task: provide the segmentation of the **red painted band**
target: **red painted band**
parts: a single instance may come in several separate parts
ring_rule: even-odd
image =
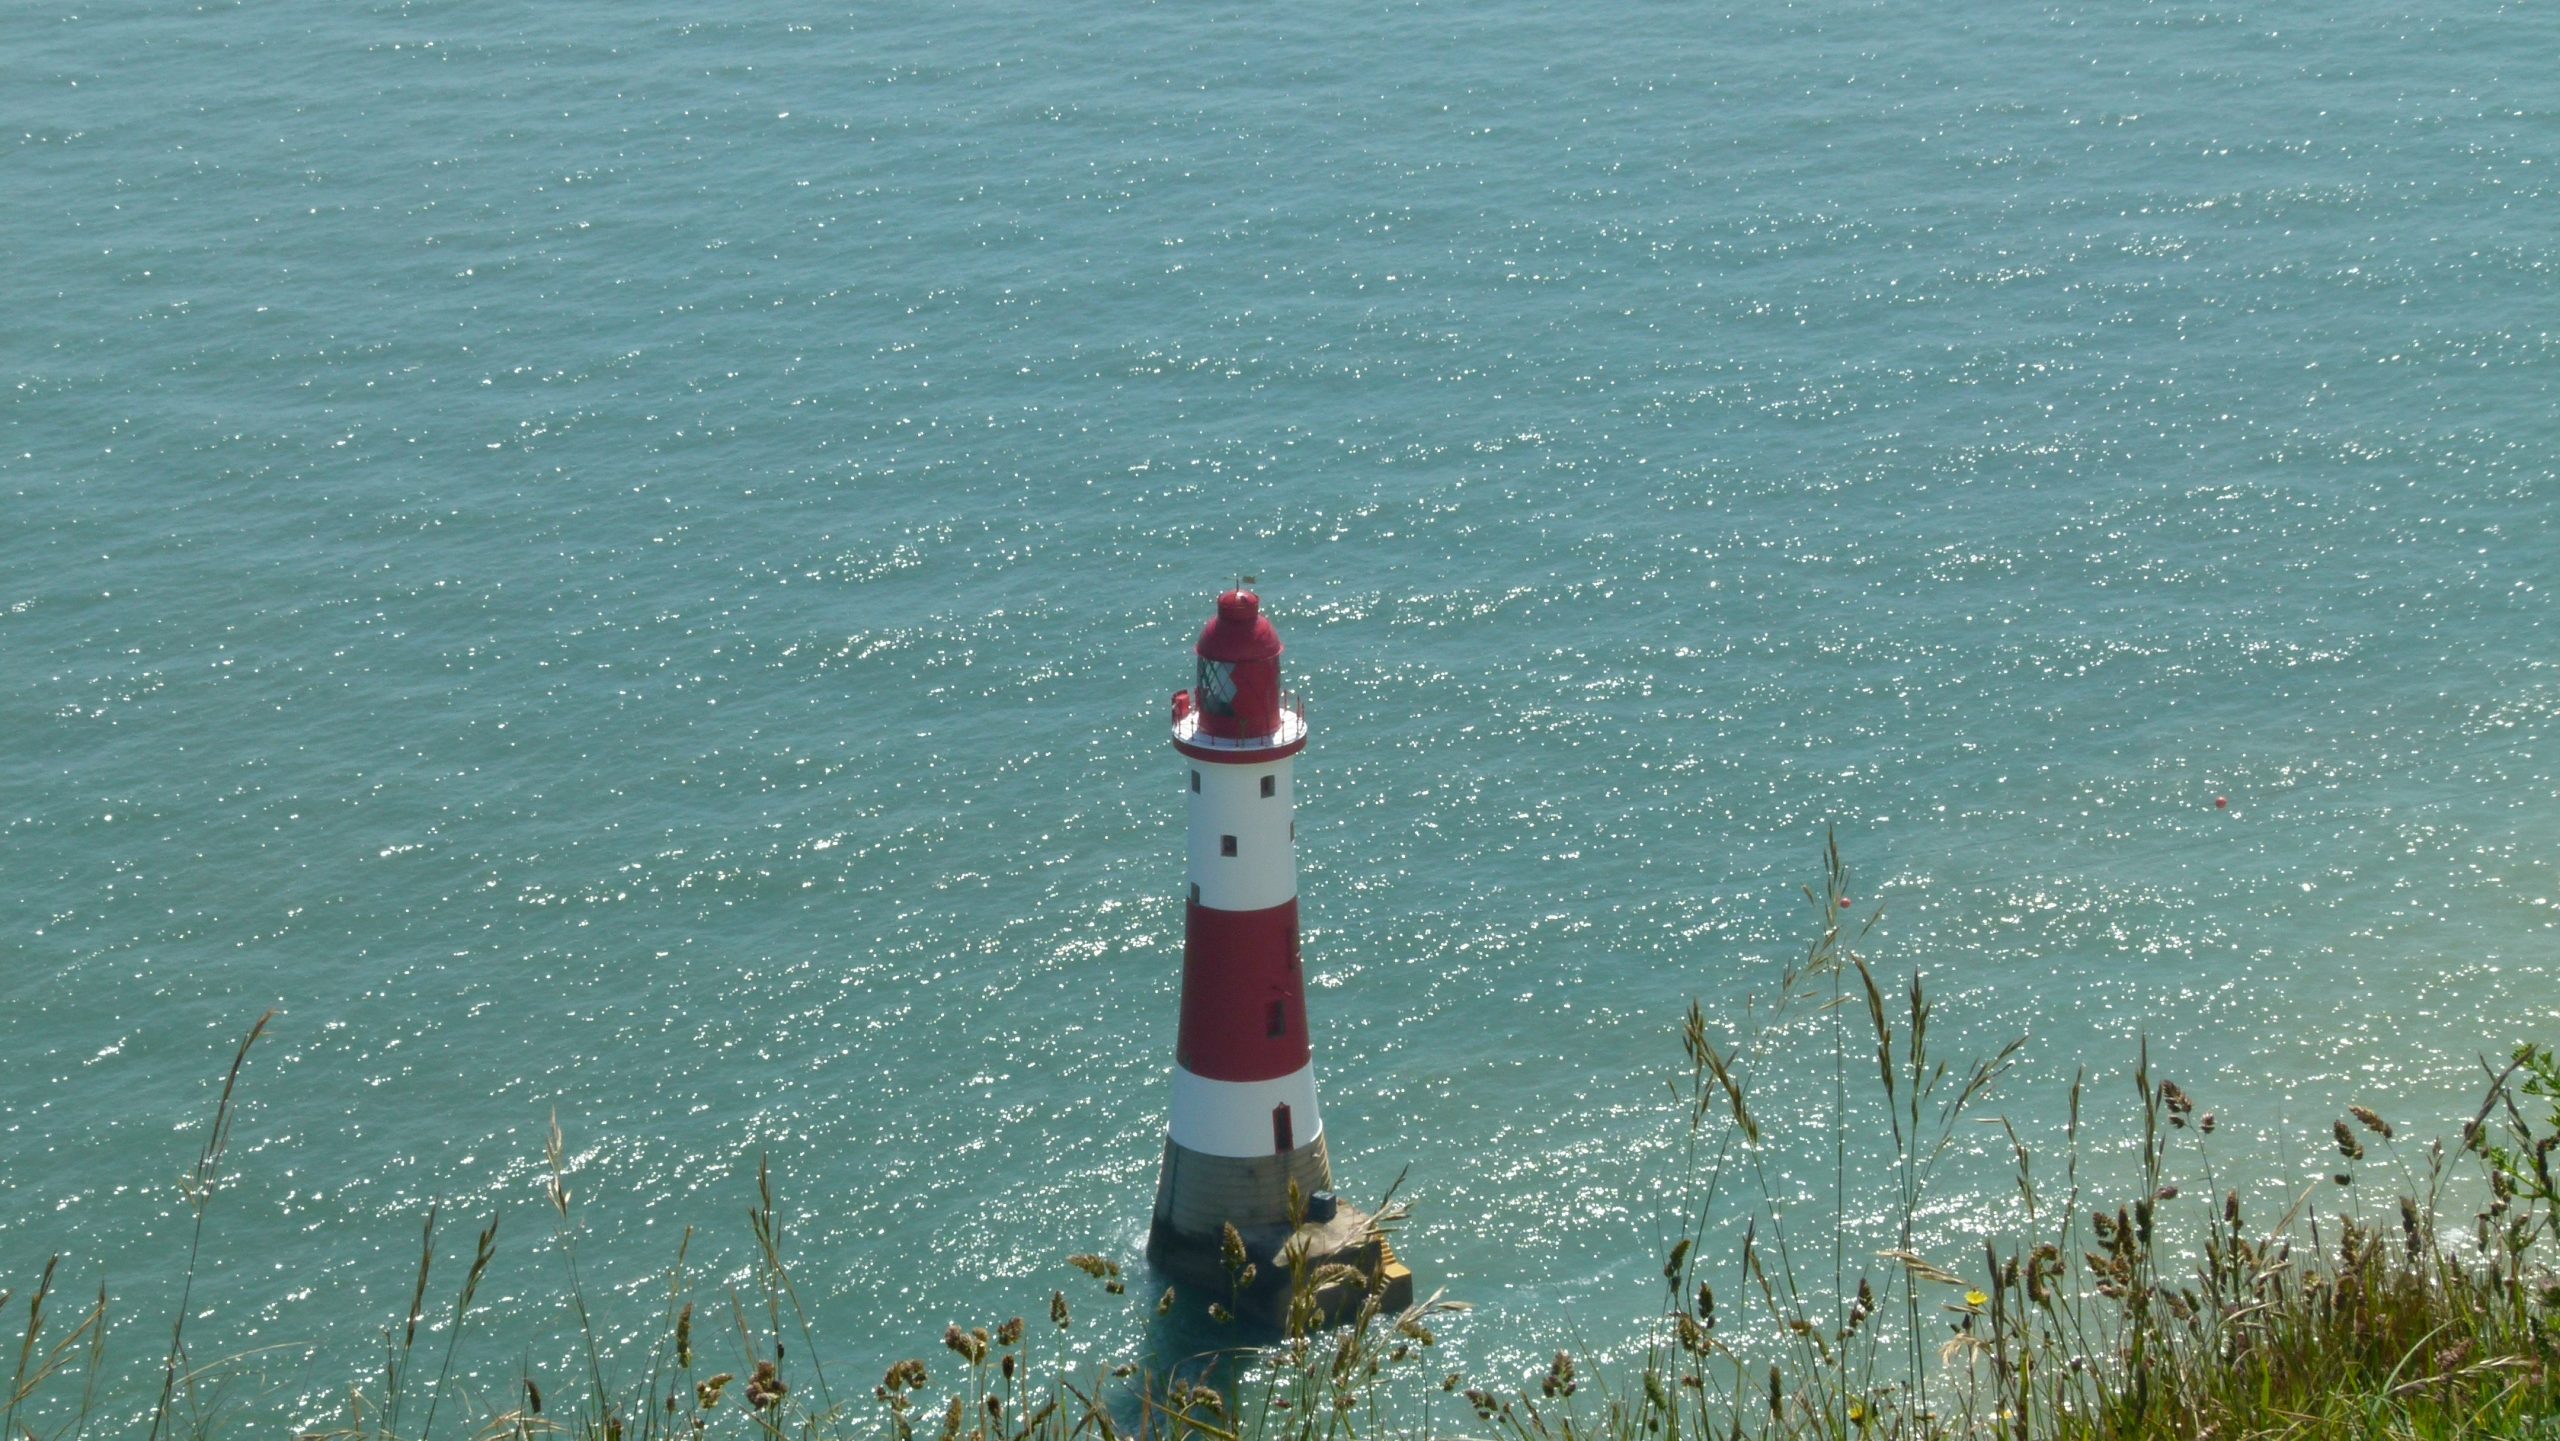
[[[1172,743],[1179,752],[1190,758],[1216,764],[1259,764],[1294,756],[1304,749],[1309,738],[1305,733],[1282,745],[1259,749],[1218,748],[1196,745],[1176,737]]]
[[[1248,912],[1223,911],[1188,902],[1177,1061],[1195,1075],[1220,1081],[1266,1081],[1294,1074],[1311,1060],[1298,945],[1298,910],[1295,898],[1279,906]]]

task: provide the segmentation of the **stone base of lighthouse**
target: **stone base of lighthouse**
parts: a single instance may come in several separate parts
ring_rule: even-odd
[[[1277,1327],[1287,1321],[1295,1270],[1314,1277],[1326,1267],[1342,1267],[1362,1278],[1356,1285],[1338,1271],[1313,1291],[1325,1325],[1349,1321],[1374,1293],[1380,1311],[1390,1315],[1412,1305],[1413,1278],[1368,1212],[1331,1200],[1330,1167],[1322,1134],[1289,1152],[1247,1157],[1218,1156],[1167,1140],[1147,1249],[1148,1260],[1189,1299],[1220,1302],[1250,1321]],[[1238,1288],[1225,1245],[1225,1226],[1234,1225],[1255,1274],[1252,1286]],[[1300,1198],[1298,1218],[1292,1221],[1289,1192],[1294,1181]]]

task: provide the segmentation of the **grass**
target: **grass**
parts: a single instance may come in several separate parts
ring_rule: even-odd
[[[2087,1078],[2069,1086],[2060,1158],[2041,1162],[2006,1119],[1978,1114],[2021,1054],[2016,1041],[1985,1058],[1947,1061],[1932,1048],[1933,1004],[1919,976],[1886,984],[1860,946],[1875,917],[1853,925],[1836,844],[1809,901],[1812,937],[1771,994],[1728,1026],[1689,1006],[1673,1093],[1679,1211],[1660,1270],[1662,1307],[1625,1360],[1604,1369],[1560,1351],[1540,1374],[1495,1384],[1432,1365],[1444,1300],[1389,1314],[1372,1297],[1345,1326],[1320,1326],[1315,1290],[1353,1278],[1297,1264],[1285,1332],[1239,1340],[1213,1372],[1161,1377],[1071,1367],[1059,1337],[1094,1303],[1136,1344],[1127,1276],[1102,1255],[1066,1257],[1084,1301],[1053,1291],[1043,1320],[946,1329],[938,1351],[893,1362],[866,1394],[833,1385],[795,1283],[768,1173],[759,1166],[748,1291],[712,1289],[688,1268],[691,1232],[679,1243],[660,1309],[623,1345],[606,1342],[577,1263],[579,1227],[555,1117],[547,1142],[549,1211],[567,1316],[579,1380],[549,1399],[529,1372],[493,1397],[454,1375],[465,1330],[492,1326],[478,1295],[498,1246],[499,1217],[482,1227],[449,1306],[437,1299],[438,1212],[428,1210],[406,1311],[386,1330],[381,1371],[349,1387],[335,1417],[298,1441],[696,1438],[916,1441],[1428,1441],[1869,1441],[2147,1441],[2151,1438],[2560,1438],[2560,1279],[2550,1259],[2560,1240],[2560,1061],[2531,1046],[2487,1074],[2480,1110],[2454,1141],[2407,1147],[2381,1112],[2357,1105],[2318,1139],[2334,1173],[2263,1222],[2214,1179],[2216,1119],[2138,1051],[2123,1096],[2139,1177],[2124,1195],[2099,1198],[2082,1181]],[[118,1424],[101,1420],[109,1296],[57,1317],[56,1262],[46,1262],[29,1293],[0,1441],[77,1441]],[[184,1195],[194,1214],[187,1269],[147,1437],[214,1438],[259,1430],[222,1397],[228,1359],[197,1361],[186,1330],[195,1264],[221,1180],[238,1084],[269,1019],[262,1016],[237,1049]],[[2012,1151],[2017,1198],[2003,1231],[1967,1257],[1922,1255],[1920,1219],[1961,1126],[1994,1124]],[[1866,1128],[1891,1158],[1881,1177],[1853,1175],[1850,1135]],[[1773,1135],[1756,1101],[1771,1087],[1790,1086],[1795,1134]],[[1803,1204],[1801,1161],[1828,1167],[1828,1206]]]

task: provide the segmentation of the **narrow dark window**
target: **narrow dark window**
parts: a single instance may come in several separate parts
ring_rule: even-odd
[[[1238,853],[1238,841],[1235,835],[1229,834],[1220,836],[1221,855],[1225,857],[1235,857]]]
[[[1196,905],[1200,901],[1201,895],[1200,886],[1196,883],[1192,883],[1189,887],[1189,900]]]
[[[1260,781],[1260,795],[1264,798],[1273,798],[1276,794],[1276,777],[1265,774]]]
[[[1201,773],[1195,768],[1189,772],[1190,790],[1195,793],[1201,792]]]
[[[1289,826],[1289,838],[1293,843],[1295,838],[1295,826],[1294,819],[1292,819]]]
[[[1286,1020],[1287,1016],[1285,1002],[1276,1000],[1269,1003],[1267,1011],[1267,1038],[1278,1038],[1284,1035],[1287,1027]]]
[[[1275,1154],[1284,1154],[1294,1149],[1294,1135],[1290,1107],[1284,1103],[1274,1107],[1272,1114],[1272,1127]]]

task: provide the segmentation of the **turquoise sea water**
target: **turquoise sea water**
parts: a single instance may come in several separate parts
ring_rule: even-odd
[[[2136,1039],[2231,1125],[2225,1165],[2280,1188],[2313,1171],[2337,1106],[2368,1100],[2421,1134],[2449,1130],[2485,1052],[2560,1033],[2560,674],[2551,655],[2560,398],[2560,17],[2542,6],[780,6],[655,15],[601,3],[75,7],[0,9],[0,1282],[24,1285],[46,1255],[119,1297],[117,1346],[149,1385],[189,1230],[176,1189],[237,1036],[271,1005],[194,1294],[199,1354],[266,1348],[243,1403],[303,1418],[365,1368],[406,1295],[423,1207],[506,1218],[483,1383],[555,1364],[560,1284],[536,1177],[555,1112],[614,1333],[637,1330],[685,1226],[715,1282],[740,1277],[757,1154],[766,1152],[828,1355],[862,1381],[958,1321],[1037,1311],[1072,1249],[1135,1257],[1159,1143],[1180,933],[1180,776],[1162,722],[1212,591],[1257,574],[1317,728],[1299,777],[1302,897],[1329,1136],[1347,1193],[1367,1198],[1409,1164],[1414,1264],[1481,1308],[1451,1333],[1456,1360],[1495,1379],[1650,1308],[1677,1010],[1694,993],[1726,1021],[1803,946],[1825,828],[1836,825],[1879,968],[1927,972],[1950,1054],[2032,1038],[2003,1107],[2045,1137],[2074,1066],[2117,1116]],[[1944,1248],[1999,1220],[2010,1188],[1997,1157],[1951,1167],[1930,1217]],[[1828,1063],[1768,1079],[1768,1114],[1802,1119]],[[1086,1355],[1124,1354],[1139,1325],[1093,1317]]]

